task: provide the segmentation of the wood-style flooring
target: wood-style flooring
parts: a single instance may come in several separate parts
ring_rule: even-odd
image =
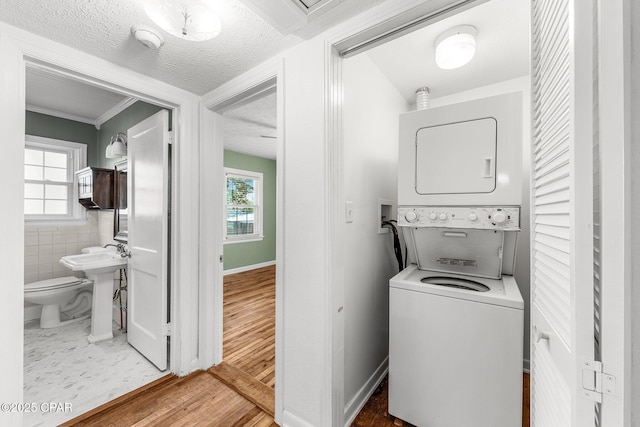
[[[276,426],[273,419],[273,405],[275,329],[275,267],[267,267],[262,269],[226,276],[224,291],[224,338],[223,349],[225,362],[206,371],[199,371],[182,378],[169,375],[91,411],[62,425],[66,426],[218,426]],[[351,426],[358,427],[392,427],[400,423],[387,413],[387,382],[385,378],[355,419]],[[529,427],[529,374],[524,374],[522,427]]]
[[[261,382],[273,388],[275,384],[275,265],[248,271],[224,276],[223,343],[223,360],[229,364],[252,376]]]
[[[388,384],[386,376],[382,382],[375,391],[352,423],[350,427],[392,427],[403,426],[407,427],[412,425],[396,419],[387,412],[388,404]],[[529,374],[523,373],[523,394],[522,427],[529,427],[530,423],[530,406],[529,398],[530,386],[529,382],[530,378]]]
[[[169,375],[86,413],[63,424],[62,427],[79,426],[120,427],[125,426],[214,426],[218,427],[227,426],[242,427],[240,426],[267,427],[276,426],[271,415],[227,386],[209,371],[199,371],[182,378],[173,375]]]

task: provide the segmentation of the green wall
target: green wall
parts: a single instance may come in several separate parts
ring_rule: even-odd
[[[87,163],[91,166],[97,165],[100,151],[98,148],[98,131],[93,125],[51,116],[30,111],[26,111],[26,119],[25,133],[30,135],[87,144]],[[101,153],[104,158],[104,148]]]
[[[138,101],[132,105],[101,125],[97,139],[97,147],[100,154],[97,164],[90,165],[105,168],[113,168],[114,164],[123,158],[115,158],[109,159],[105,157],[106,146],[110,143],[112,137],[116,136],[118,132],[126,133],[128,129],[159,111],[163,108],[142,101]]]
[[[264,219],[263,228],[264,239],[262,241],[228,244],[224,244],[224,270],[234,269],[251,265],[274,261],[276,257],[276,246],[275,242],[276,234],[276,161],[244,154],[232,151],[224,150],[224,166],[232,168],[263,173],[263,215]]]

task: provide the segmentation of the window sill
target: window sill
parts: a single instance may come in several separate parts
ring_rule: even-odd
[[[233,238],[226,238],[223,243],[226,245],[227,244],[234,244],[241,243],[256,242],[264,240],[264,236],[261,235],[259,236],[235,237]]]

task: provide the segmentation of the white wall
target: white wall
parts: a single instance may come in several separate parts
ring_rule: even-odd
[[[524,369],[529,371],[530,333],[530,252],[529,248],[530,226],[530,217],[529,213],[530,203],[530,158],[531,148],[530,119],[531,115],[530,108],[531,103],[530,92],[530,80],[529,76],[519,78],[494,84],[468,91],[444,97],[434,98],[430,101],[433,107],[516,91],[521,91],[523,95],[523,128],[522,139],[523,149],[522,168],[523,178],[521,220],[521,231],[518,237],[516,265],[514,276],[518,284],[525,303],[524,330]]]
[[[379,70],[365,53],[343,61],[344,94],[343,118],[344,128],[344,198],[353,203],[353,223],[344,223],[344,305],[345,309],[344,358],[344,383],[345,421],[352,421],[387,369],[388,347],[388,280],[399,271],[393,248],[393,237],[392,233],[379,234],[378,204],[380,199],[393,201],[395,209],[397,201],[398,121],[399,113],[407,112],[410,106],[397,90]]]
[[[325,368],[326,350],[329,346],[327,323],[327,274],[328,258],[325,244],[327,232],[327,215],[325,202],[326,174],[325,125],[321,118],[325,116],[324,93],[324,41],[318,37],[285,53],[285,78],[283,84],[285,109],[284,114],[284,169],[284,220],[285,224],[284,249],[283,295],[284,301],[284,361],[286,367],[282,386],[285,392],[283,419],[284,425],[324,425],[323,418],[330,403],[324,393],[327,379]]]
[[[640,26],[640,5],[636,2],[630,2],[631,8],[631,23],[632,27],[631,36],[631,94],[630,98],[631,120],[631,197],[631,259],[634,260],[632,267],[632,280],[631,287],[632,291],[631,312],[631,350],[632,354],[631,367],[631,426],[640,425],[640,264],[637,259],[640,252],[640,225],[637,220],[640,215],[640,168],[635,166],[640,165],[640,31],[636,31]]]

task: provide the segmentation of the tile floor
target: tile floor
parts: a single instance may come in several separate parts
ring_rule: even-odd
[[[25,323],[24,338],[24,403],[35,403],[36,412],[24,414],[24,426],[53,426],[73,418],[104,403],[150,382],[168,373],[161,372],[127,343],[126,335],[118,330],[118,326],[114,322],[114,336],[112,340],[89,344],[86,338],[90,330],[90,318],[73,324],[51,329],[39,329],[38,320]],[[71,407],[71,411],[47,411],[50,406],[42,405],[50,403],[62,404],[59,408]]]

